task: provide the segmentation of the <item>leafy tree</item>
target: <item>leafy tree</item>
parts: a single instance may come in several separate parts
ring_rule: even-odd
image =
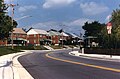
[[[117,10],[113,10],[111,20],[113,27],[116,28],[120,26],[120,9],[115,9]]]
[[[112,12],[112,16],[110,21],[112,24],[112,32],[109,36],[107,33],[107,31],[106,27],[103,28],[101,32],[102,34],[103,39],[102,40],[104,49],[105,48],[120,48],[120,9],[117,9]]]
[[[98,37],[99,36],[104,25],[105,24],[102,24],[96,21],[95,21],[91,23],[86,22],[83,27],[82,25],[82,27],[85,31],[85,35],[84,33],[85,37],[89,36],[93,36]]]
[[[13,28],[17,26],[17,23],[14,19],[13,23],[13,27],[12,24],[12,18],[6,14],[6,9],[7,11],[8,6],[5,6],[7,5],[3,3],[3,0],[0,0],[0,40],[8,39],[9,36],[9,32],[13,30]]]
[[[97,37],[96,42],[100,43],[99,44],[100,47],[102,44],[102,33],[101,32],[105,25],[106,24],[102,24],[97,21],[95,21],[91,23],[86,22],[83,27],[82,25],[82,27],[85,31],[84,37],[93,36],[93,37]],[[94,39],[94,41],[95,41],[95,40]],[[87,46],[87,43],[86,44]]]
[[[115,9],[117,10],[113,10],[111,19],[112,27],[112,36],[114,37],[110,38],[114,41],[112,41],[114,44],[114,48],[120,48],[120,9]]]

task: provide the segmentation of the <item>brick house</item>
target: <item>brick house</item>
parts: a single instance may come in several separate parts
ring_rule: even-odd
[[[10,39],[11,40],[7,42],[10,44],[11,44],[12,36],[13,38],[13,44],[16,45],[20,46],[19,45],[21,46],[22,45],[26,45],[27,41],[27,33],[21,28],[13,28],[13,37],[11,33],[9,37]]]
[[[62,31],[64,32],[61,32],[62,35],[60,40],[61,44],[63,42],[64,45],[73,45],[71,44],[75,45],[79,45],[81,43],[79,42],[83,40],[80,38],[81,37],[73,33],[69,33]]]
[[[30,29],[29,31],[28,29],[27,36],[28,44],[31,44],[36,46],[49,44],[50,42],[49,37],[49,33],[48,35],[47,31],[39,29]]]
[[[60,43],[60,38],[62,35],[57,31],[52,29],[48,31],[50,37],[52,42],[50,43],[54,45],[59,45]]]
[[[71,36],[65,32],[61,32],[61,36],[62,35],[60,39],[61,44],[63,42],[64,45],[66,45],[70,44],[71,40]]]

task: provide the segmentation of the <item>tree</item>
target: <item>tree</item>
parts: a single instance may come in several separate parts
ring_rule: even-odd
[[[105,24],[102,24],[96,21],[95,21],[91,23],[86,22],[83,27],[82,25],[82,27],[85,31],[84,37],[85,36],[86,37],[91,36],[98,37],[99,36],[104,25]]]
[[[115,9],[117,10],[113,10],[111,19],[112,27],[113,25],[112,32],[112,37],[113,35],[112,40],[114,39],[113,43],[115,43],[114,46],[115,44],[114,48],[120,48],[120,9]]]
[[[111,20],[113,27],[115,28],[119,27],[120,23],[120,9],[115,9],[117,10],[113,10]]]
[[[120,9],[115,9],[117,10],[113,10],[112,15],[110,22],[112,23],[112,32],[109,36],[107,33],[107,31],[106,27],[103,28],[101,32],[102,34],[103,39],[102,40],[104,49],[105,48],[120,48]]]
[[[9,35],[9,31],[10,33],[13,29],[13,28],[17,26],[17,23],[14,19],[13,23],[13,27],[12,24],[12,18],[6,14],[6,9],[7,11],[8,6],[5,5],[7,4],[4,4],[3,0],[0,0],[0,40],[8,39]]]
[[[84,37],[86,37],[92,36],[93,37],[92,41],[93,39],[95,43],[96,42],[99,43],[99,46],[103,45],[102,44],[102,33],[101,32],[105,25],[106,24],[102,24],[97,21],[95,21],[91,23],[86,22],[83,27],[82,25],[82,27],[85,31]],[[87,45],[91,45],[89,44],[88,43],[88,39],[85,39],[85,44]],[[94,39],[95,37],[97,39],[94,40]]]

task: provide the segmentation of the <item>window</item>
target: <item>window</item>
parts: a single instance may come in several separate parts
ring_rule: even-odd
[[[35,33],[34,36],[35,37],[36,37]]]

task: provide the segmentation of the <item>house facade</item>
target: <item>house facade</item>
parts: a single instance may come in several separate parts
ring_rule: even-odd
[[[66,33],[65,32],[61,32],[60,43],[60,44],[67,45],[68,45],[70,40],[70,36]]]
[[[47,31],[39,29],[30,29],[27,33],[27,38],[28,42],[26,43],[31,44],[37,46],[41,45],[45,45],[50,43],[49,37],[49,33],[48,35]]]
[[[63,32],[60,32],[56,30],[50,29],[52,30],[47,31],[39,29],[34,29],[32,28],[27,31],[27,33],[21,28],[14,28],[13,30],[13,34],[12,36],[12,32],[9,37],[9,41],[8,42],[4,40],[0,40],[0,46],[11,45],[12,45],[12,38],[13,40],[13,44],[14,46],[33,45],[37,46],[42,45],[73,45],[71,44],[75,45],[79,45],[81,40],[80,37],[75,35],[75,34],[65,32],[61,31]]]
[[[48,32],[51,39],[51,44],[55,45],[59,45],[60,43],[60,39],[62,35],[57,31],[55,30],[49,30]]]
[[[9,37],[10,39],[8,42],[9,46],[11,43],[13,38],[13,44],[17,46],[26,45],[27,43],[27,33],[21,28],[13,28],[13,34],[12,36],[12,32]]]

